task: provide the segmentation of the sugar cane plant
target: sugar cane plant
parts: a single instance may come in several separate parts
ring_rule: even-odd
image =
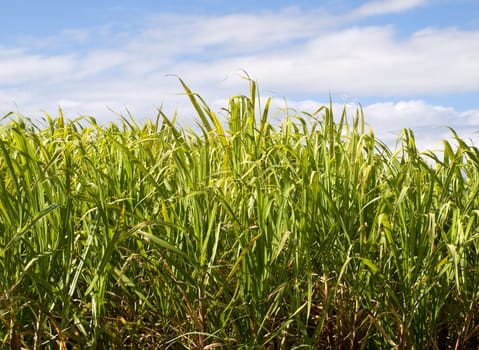
[[[250,81],[249,96],[231,96],[223,117],[217,116],[199,96],[180,81],[197,114],[197,125],[189,129],[178,125],[177,116],[167,116],[160,110],[156,119],[139,124],[127,116],[114,123],[100,126],[92,116],[67,121],[61,113],[37,121],[8,113],[0,125],[0,345],[14,349],[148,349],[318,349],[476,349],[479,345],[479,150],[451,130],[452,138],[443,142],[443,152],[419,152],[412,131],[403,129],[393,150],[374,137],[360,109],[351,118],[346,111],[334,118],[332,104],[311,112],[279,111],[283,120],[272,123],[269,98],[262,104],[254,81]]]

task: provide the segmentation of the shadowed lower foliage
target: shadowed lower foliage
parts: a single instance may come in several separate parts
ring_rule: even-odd
[[[477,349],[479,333],[478,257],[479,247],[479,151],[453,133],[454,146],[444,140],[444,152],[418,152],[412,131],[403,130],[394,152],[375,138],[372,130],[365,131],[361,109],[348,123],[345,112],[334,120],[331,105],[310,113],[284,112],[282,122],[270,125],[269,99],[261,106],[254,81],[250,81],[250,95],[231,97],[223,124],[199,96],[181,82],[199,117],[195,132],[179,127],[160,111],[157,120],[138,125],[132,118],[100,127],[92,117],[66,122],[60,113],[55,119],[47,115],[42,124],[6,115],[0,133],[0,344],[13,349],[148,349],[321,349]]]

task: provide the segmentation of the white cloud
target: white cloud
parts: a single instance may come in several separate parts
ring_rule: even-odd
[[[231,73],[242,67],[270,88],[280,89],[285,93],[323,93],[329,91],[357,95],[412,95],[420,93],[445,93],[477,90],[479,86],[479,31],[463,31],[456,29],[425,29],[406,39],[396,40],[393,27],[356,27],[313,35],[307,32],[308,38],[296,43],[299,34],[269,35],[268,28],[263,28],[266,34],[249,40],[256,32],[261,33],[261,27],[245,34],[241,42],[238,38],[239,33],[219,26],[213,19],[207,23],[197,19],[197,23],[191,23],[191,32],[180,29],[175,37],[170,37],[169,32],[156,38],[151,27],[138,37],[132,38],[122,46],[108,49],[93,49],[84,55],[72,54],[51,56],[32,54],[27,51],[0,55],[0,78],[2,83],[17,83],[33,79],[42,79],[46,82],[60,75],[67,85],[69,79],[95,75],[100,82],[105,71],[127,81],[147,79],[152,75],[178,74],[188,81],[202,81],[208,83],[227,77]],[[200,32],[217,31],[222,34],[208,42],[196,36],[197,26],[204,28]],[[268,51],[259,47],[261,40],[271,41],[263,45]],[[281,45],[283,41],[293,43]],[[303,18],[297,18],[298,25]],[[259,20],[254,15],[252,20]]]
[[[42,80],[47,83],[50,81],[55,80],[61,75],[66,75],[73,71],[74,67],[73,56],[69,55],[47,56],[45,55],[31,54],[18,50],[11,50],[0,55],[0,80],[1,84],[16,84]]]
[[[106,50],[100,49],[89,53],[83,57],[78,57],[78,61],[76,65],[79,68],[77,72],[78,76],[82,78],[85,77],[103,73],[106,71],[110,71],[115,69],[129,66],[129,55],[125,52],[117,50]]]
[[[352,12],[352,16],[362,17],[374,15],[378,15],[392,13],[403,12],[417,7],[425,4],[428,0],[379,0],[367,2]]]
[[[290,92],[301,90],[308,93],[323,92],[330,89],[334,92],[362,95],[412,95],[420,93],[446,93],[479,90],[479,32],[466,32],[453,29],[436,30],[430,29],[427,35],[418,34],[408,39],[400,41],[394,39],[394,33],[391,27],[368,27],[347,29],[314,37],[303,46],[269,54],[249,56],[245,69],[258,75],[260,79]]]
[[[460,112],[450,107],[432,105],[420,100],[409,100],[406,101],[379,103],[369,105],[364,107],[364,111],[367,121],[383,141],[391,145],[396,141],[399,131],[405,128],[412,129],[415,133],[417,145],[422,149],[436,149],[442,147],[441,142],[444,139],[450,139],[452,135],[449,127],[455,130],[461,138],[470,139],[479,145],[477,134],[479,130],[479,109]]]
[[[335,28],[334,23],[338,18],[327,16],[320,21],[314,15],[291,11],[261,14],[196,17],[170,15],[157,18],[138,38],[132,39],[125,48],[134,59],[129,62],[142,61],[141,57],[155,57],[163,64],[155,66],[171,73],[176,73],[188,80],[216,81],[241,68],[246,70],[265,84],[288,93],[313,93],[329,91],[360,95],[414,95],[420,93],[446,93],[476,90],[479,85],[479,31],[469,31],[452,28],[425,28],[408,37],[399,39],[393,26]]]

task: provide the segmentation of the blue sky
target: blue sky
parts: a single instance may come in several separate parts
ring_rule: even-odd
[[[59,105],[70,119],[83,114],[92,115],[101,121],[114,120],[127,109],[139,119],[154,117],[160,104],[168,114],[177,109],[182,123],[192,124],[193,113],[177,81],[169,75],[177,74],[219,111],[226,106],[228,96],[248,92],[247,83],[241,78],[244,70],[259,83],[262,96],[273,96],[276,108],[287,106],[311,112],[332,98],[338,108],[346,103],[352,112],[359,102],[364,108],[367,121],[384,141],[391,142],[402,127],[412,128],[420,145],[433,149],[440,139],[451,136],[446,126],[452,126],[463,136],[479,144],[479,67],[479,0],[385,0],[357,1],[334,0],[320,1],[233,1],[215,0],[167,1],[140,0],[132,1],[34,1],[18,0],[2,4],[2,30],[0,34],[0,115],[13,110],[29,116],[40,116],[44,110],[54,115]]]

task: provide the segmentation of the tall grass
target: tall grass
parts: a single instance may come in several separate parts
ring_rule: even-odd
[[[453,134],[454,145],[444,140],[444,153],[418,152],[412,131],[403,130],[396,150],[391,150],[366,129],[361,109],[349,121],[345,111],[336,119],[329,104],[311,113],[287,113],[281,123],[270,125],[270,100],[260,101],[255,82],[251,81],[249,96],[235,96],[230,99],[225,123],[181,81],[199,118],[195,131],[179,127],[174,116],[170,118],[160,111],[156,120],[139,125],[131,117],[101,127],[93,117],[66,121],[61,113],[37,123],[24,117],[6,116],[0,130],[0,344],[13,349],[122,348],[221,348],[442,349],[477,348],[479,333],[478,255],[479,249],[479,150]]]

